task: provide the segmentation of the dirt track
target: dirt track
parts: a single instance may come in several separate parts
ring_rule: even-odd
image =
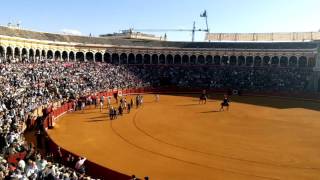
[[[98,109],[87,109],[84,113],[78,112],[68,114],[60,118],[54,129],[49,131],[49,135],[61,146],[111,169],[128,174],[134,174],[140,177],[149,176],[152,180],[197,179],[230,179],[234,180],[273,179],[298,180],[309,179],[320,179],[320,103],[304,101],[271,98],[253,97],[234,97],[229,111],[218,112],[220,101],[211,99],[206,105],[199,105],[197,98],[185,96],[176,96],[162,95],[158,103],[154,102],[154,96],[148,95],[142,108],[132,110],[131,112],[111,122],[107,116],[107,109],[101,114]]]

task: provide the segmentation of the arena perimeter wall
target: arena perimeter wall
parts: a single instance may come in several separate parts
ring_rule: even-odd
[[[105,92],[100,92],[99,95],[109,96],[113,96],[113,94],[121,91],[122,95],[133,94],[148,93],[171,94],[198,94],[203,90],[199,88],[190,89],[180,88],[168,87],[166,88],[148,88],[132,89],[112,90]],[[85,161],[86,170],[86,174],[91,176],[91,177],[103,179],[124,180],[129,180],[131,176],[118,172],[114,171],[106,167],[104,167],[89,160]],[[269,92],[261,93],[245,91],[238,91],[239,95],[258,96],[272,96],[282,98],[291,98],[307,100],[314,101],[320,101],[320,94],[302,93],[285,93]],[[52,128],[57,118],[62,115],[68,112],[73,110],[73,103],[66,103],[55,109],[44,119],[44,129]],[[233,90],[221,89],[216,89],[212,90],[207,90],[208,93],[222,94],[225,93],[233,93]],[[54,154],[57,150],[58,146],[52,139],[49,139],[50,149]],[[71,154],[77,158],[80,157],[79,156],[65,149],[61,148],[62,155]],[[25,154],[18,154],[9,158],[14,161],[16,157],[21,157]]]

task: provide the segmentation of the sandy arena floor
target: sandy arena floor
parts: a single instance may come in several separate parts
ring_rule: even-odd
[[[126,114],[116,120],[110,121],[105,108],[102,114],[98,109],[88,108],[84,113],[80,112],[70,113],[60,118],[54,129],[48,131],[51,138],[61,146],[111,169],[125,173],[129,175],[134,174],[139,177],[149,176],[153,180],[173,180],[180,179],[187,180],[191,179],[236,180],[276,179],[291,180],[320,180],[320,103],[306,101],[259,97],[232,97],[230,111],[219,112],[220,100],[212,99],[205,105],[199,105],[197,97],[185,96],[162,95],[158,103],[154,102],[154,96],[148,94],[144,99],[145,103],[142,108],[132,110],[130,114]]]

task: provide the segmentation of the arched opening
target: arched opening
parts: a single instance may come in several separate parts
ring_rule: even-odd
[[[198,61],[197,62],[199,63],[196,63],[202,65],[205,64],[205,57],[203,55],[199,55],[198,57]]]
[[[306,67],[307,65],[307,58],[305,56],[301,56],[300,58],[299,56],[299,67]]]
[[[190,63],[191,65],[195,65],[196,63],[197,58],[195,57],[197,56],[193,55],[190,57]]]
[[[29,60],[30,62],[34,62],[34,55],[35,57],[34,50],[33,49],[29,49]]]
[[[221,61],[222,63],[220,64],[224,65],[228,65],[229,63],[229,57],[227,56],[222,56],[222,60]]]
[[[159,64],[165,64],[165,55],[163,54],[162,53],[159,57]]]
[[[4,51],[5,53],[4,47],[0,46],[0,58],[3,59],[4,57]]]
[[[277,56],[273,56],[271,60],[271,65],[274,66],[278,66],[279,62],[279,57]]]
[[[183,55],[182,58],[182,64],[189,64],[189,56],[187,55]]]
[[[128,64],[127,55],[128,54],[122,53],[120,56],[120,64]]]
[[[102,54],[103,53],[98,52],[96,53],[95,54],[95,61],[98,62],[102,62],[103,61]]]
[[[158,64],[158,55],[157,54],[153,54],[152,57],[152,64]]]
[[[149,54],[145,54],[144,57],[144,64],[150,64],[151,58]]]
[[[264,56],[263,59],[263,65],[266,66],[270,66],[271,63],[270,58],[269,56]]]
[[[132,53],[130,53],[128,57],[128,64],[135,64],[135,55]]]
[[[246,66],[253,66],[253,56],[247,56],[246,59]]]
[[[64,51],[62,53],[62,57],[63,61],[68,61],[68,52]]]
[[[74,52],[70,51],[72,52],[69,52],[69,60],[71,61],[75,61],[75,56]]]
[[[35,54],[35,60],[37,63],[40,59],[40,50],[38,49],[36,49]]]
[[[7,47],[6,52],[6,58],[7,60],[11,60],[13,57],[13,51],[12,47],[8,46],[10,47]]]
[[[239,56],[238,59],[238,65],[241,66],[245,65],[245,57],[243,56]]]
[[[289,59],[289,66],[292,67],[296,67],[297,65],[297,57],[295,56],[291,56]]]
[[[308,67],[315,67],[316,63],[315,57],[310,57],[308,60]]]
[[[23,48],[21,54],[22,52],[21,57],[22,55],[22,60],[26,60],[24,59],[28,58],[28,52],[26,48]]]
[[[220,56],[216,55],[215,57],[214,55],[214,65],[220,65],[220,60],[221,60]]]
[[[143,56],[141,54],[137,54],[136,57],[136,64],[143,64]]]
[[[212,64],[213,62],[213,57],[211,55],[207,55],[206,58],[206,64]]]
[[[92,52],[87,52],[85,56],[85,59],[88,61],[93,61],[93,59],[94,57]]]
[[[113,53],[112,56],[112,64],[117,64],[121,63],[119,62],[120,60],[119,59],[119,55],[117,53]]]
[[[111,63],[111,55],[108,53],[104,53],[104,62],[109,63]]]
[[[13,57],[19,61],[21,60],[20,57],[20,50],[17,46],[14,50],[14,56],[16,57]]]
[[[83,62],[84,60],[84,53],[82,52],[77,52],[76,55],[76,61],[78,61]]]
[[[237,60],[236,56],[231,56],[230,59],[230,65],[234,66],[237,65]]]
[[[41,59],[46,59],[46,52],[47,51],[43,50],[41,52]]]
[[[53,59],[54,58],[53,53],[52,49],[51,51],[50,49],[47,53],[47,58],[49,59]]]
[[[167,57],[167,64],[173,64],[173,56],[170,54],[168,54]]]
[[[55,51],[54,56],[54,60],[60,61],[61,59],[61,52],[59,51]]]
[[[281,56],[280,59],[280,66],[283,67],[287,67],[288,65],[288,58],[285,56]]]
[[[177,54],[177,55],[174,56],[174,64],[181,64],[181,56]]]
[[[254,59],[254,66],[261,66],[262,62],[262,58],[259,56],[255,56]]]

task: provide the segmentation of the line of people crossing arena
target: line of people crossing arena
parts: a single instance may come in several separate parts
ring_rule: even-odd
[[[54,162],[52,157],[41,156],[37,149],[41,144],[32,145],[24,140],[23,134],[25,130],[36,129],[39,139],[45,135],[43,124],[44,119],[54,107],[57,101],[61,104],[72,101],[76,103],[75,110],[84,110],[86,103],[91,103],[102,109],[105,98],[109,107],[111,107],[111,99],[103,97],[101,102],[101,97],[88,97],[88,95],[114,88],[129,88],[173,86],[183,88],[216,88],[250,90],[256,92],[264,92],[269,91],[284,92],[307,91],[308,84],[312,72],[311,68],[287,68],[257,67],[209,66],[138,66],[114,65],[105,63],[93,62],[53,62],[46,61],[39,63],[0,63],[0,179],[23,178],[51,178],[65,177],[71,179],[86,179],[84,168],[75,168],[73,163],[73,170]],[[20,159],[20,166],[7,161],[9,156],[24,151],[27,155],[24,159]],[[138,108],[143,104],[143,97],[138,97],[134,99]],[[127,103],[126,109],[129,113],[133,103]],[[31,125],[32,119],[36,119],[35,128]],[[41,113],[36,113],[38,108],[44,109]],[[114,107],[119,115],[119,107]],[[58,155],[59,159],[67,159]]]

